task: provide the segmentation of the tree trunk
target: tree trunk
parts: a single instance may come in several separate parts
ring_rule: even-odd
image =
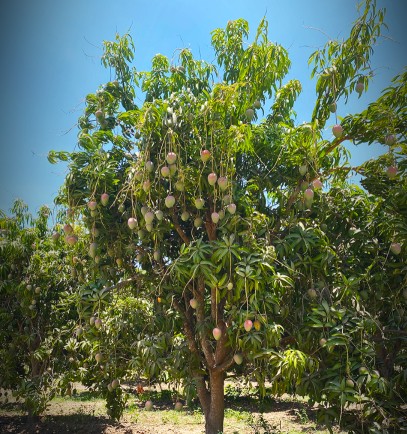
[[[218,434],[223,433],[224,415],[224,383],[226,376],[225,372],[229,366],[233,365],[233,354],[226,348],[227,340],[227,326],[223,319],[223,307],[226,300],[223,299],[216,303],[216,294],[212,289],[211,298],[211,318],[222,331],[222,337],[217,341],[215,352],[208,335],[204,335],[197,333],[197,326],[205,323],[206,319],[205,312],[205,282],[203,277],[199,277],[197,286],[190,288],[193,295],[198,302],[196,313],[196,320],[190,305],[190,298],[184,293],[185,308],[180,301],[174,299],[174,305],[183,317],[184,321],[183,325],[190,350],[196,357],[197,364],[201,369],[193,373],[194,382],[196,383],[197,393],[205,418],[205,434]],[[209,373],[209,380],[203,374],[202,369]]]
[[[224,382],[225,376],[224,372],[220,371],[214,371],[210,370],[210,403],[209,407],[208,412],[205,413],[205,434],[218,434],[223,433],[224,415]]]

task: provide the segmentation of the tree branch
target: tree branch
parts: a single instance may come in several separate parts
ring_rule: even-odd
[[[177,232],[186,245],[188,245],[190,244],[190,240],[181,227],[177,216],[175,213],[174,208],[172,208],[171,217],[172,217],[172,221]]]
[[[326,149],[325,153],[326,155],[333,151],[334,149],[340,145],[343,141],[347,140],[351,140],[351,137],[349,136],[344,136],[344,137],[334,140],[334,141],[331,145],[331,146]]]
[[[127,286],[132,283],[136,281],[141,280],[141,276],[137,275],[135,275],[130,278],[119,282],[116,284],[109,287],[105,287],[101,292],[101,294],[103,294],[112,290],[116,289],[120,289]]]
[[[198,305],[196,310],[197,322],[201,324],[205,323],[205,300],[204,302],[205,283],[203,277],[198,277],[198,288],[194,292],[195,297],[198,301]],[[201,346],[205,356],[208,365],[211,369],[215,364],[215,357],[208,339],[205,334],[201,334],[200,339]]]
[[[215,371],[225,371],[231,366],[232,366],[234,362],[233,355],[230,353],[224,361],[224,362],[216,366]]]
[[[295,190],[289,198],[287,204],[286,212],[287,210],[288,212],[295,201],[298,196],[300,189],[300,183],[299,181],[298,185]]]
[[[216,295],[217,289],[216,287],[212,287],[211,290],[211,314],[212,320],[216,323],[218,318],[217,317],[217,302]]]
[[[184,329],[187,339],[189,348],[201,361],[205,363],[205,361],[201,355],[197,346],[195,339],[195,335],[194,335],[192,322],[193,320],[189,314],[188,316],[188,311],[184,311],[178,302],[174,297],[173,302],[175,307],[184,319],[183,323]]]
[[[399,336],[395,338],[401,339],[405,339],[402,337],[407,336],[407,331],[403,330],[391,329],[382,329],[381,332],[382,332],[382,336],[374,336],[373,339],[375,341],[379,341],[377,342],[384,341],[383,336],[385,334],[398,334]]]
[[[206,213],[206,217],[205,226],[209,241],[214,241],[217,239],[216,230],[216,223],[215,225],[212,221],[211,213],[211,209],[208,209]]]
[[[227,345],[228,338],[227,337],[227,328],[226,324],[223,320],[219,320],[217,326],[220,328],[222,332],[221,338],[217,341],[215,353],[215,365],[214,369],[218,367],[218,365],[222,365],[224,364],[228,354]]]
[[[193,377],[196,384],[198,397],[205,415],[207,417],[210,411],[210,394],[206,386],[206,384],[203,376],[199,374],[197,374]]]

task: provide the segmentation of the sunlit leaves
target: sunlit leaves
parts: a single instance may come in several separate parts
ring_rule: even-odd
[[[316,86],[318,97],[313,114],[313,120],[318,119],[320,126],[324,125],[329,116],[329,104],[339,100],[343,96],[346,102],[350,94],[355,88],[358,81],[362,78],[366,88],[372,75],[370,67],[370,59],[373,53],[373,46],[381,35],[385,11],[376,9],[375,1],[367,1],[364,5],[364,10],[360,17],[354,24],[350,33],[350,37],[343,41],[329,40],[322,49],[316,51],[309,57],[309,64],[313,64],[312,76],[318,75]]]
[[[372,380],[376,366],[403,393],[403,374],[384,372],[384,353],[404,367],[406,354],[397,351],[405,324],[403,312],[405,277],[405,122],[405,74],[400,75],[379,100],[362,113],[340,119],[345,135],[332,141],[324,140],[324,129],[332,103],[356,90],[359,95],[371,80],[370,61],[373,45],[379,36],[384,14],[369,1],[346,41],[330,41],[310,57],[316,78],[317,101],[311,122],[296,123],[294,105],[302,87],[298,79],[281,84],[291,66],[286,49],[268,40],[268,24],[263,18],[251,42],[248,23],[242,18],[212,32],[216,66],[194,58],[192,51],[182,48],[172,60],[161,54],[154,56],[150,70],[136,73],[132,66],[134,48],[128,35],[106,44],[102,61],[117,77],[87,96],[85,112],[78,122],[80,150],[69,154],[50,152],[50,161],[68,160],[70,169],[58,200],[70,207],[88,228],[72,251],[98,241],[97,254],[80,261],[74,271],[83,278],[90,261],[91,283],[81,283],[82,316],[99,315],[104,326],[89,331],[92,354],[102,350],[109,366],[120,366],[121,372],[129,372],[117,353],[130,361],[130,372],[152,379],[174,379],[192,387],[191,372],[199,376],[213,368],[213,358],[221,354],[220,365],[234,371],[233,354],[237,349],[245,357],[241,369],[253,376],[264,394],[265,380],[272,378],[273,393],[294,392],[309,396],[312,401],[332,406],[324,411],[328,421],[341,414],[341,409],[356,399],[370,412],[374,402],[361,399],[365,394],[383,400],[385,381]],[[349,153],[341,143],[347,138],[358,143],[387,142],[389,153],[353,169],[348,163]],[[135,305],[133,313],[110,304],[122,298],[92,283],[119,285],[126,277],[141,278],[125,291],[146,303]],[[369,192],[345,183],[352,170],[363,176],[362,184]],[[137,88],[146,96],[138,108],[133,103]],[[222,339],[214,342],[212,328],[222,326]],[[103,193],[109,194],[108,207],[98,202]],[[390,246],[397,241],[401,250],[395,255]],[[173,165],[167,159],[168,153],[177,156]],[[78,303],[78,298],[66,296],[66,302]],[[222,187],[208,179],[224,179]],[[96,202],[96,209],[89,210],[88,201]],[[90,382],[94,373],[83,376]]]
[[[104,41],[104,53],[102,57],[102,64],[106,67],[113,67],[117,72],[119,79],[125,82],[129,81],[131,77],[131,72],[128,63],[134,58],[134,44],[130,35],[128,33],[123,37],[117,34],[115,40],[116,41]]]

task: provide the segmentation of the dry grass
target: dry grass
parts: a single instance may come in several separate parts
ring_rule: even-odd
[[[130,399],[120,423],[114,423],[107,417],[104,400],[92,397],[83,389],[74,397],[58,397],[52,401],[43,416],[33,420],[23,415],[17,403],[11,403],[0,405],[0,433],[30,434],[34,433],[47,434],[51,433],[62,434],[75,433],[98,434],[102,433],[113,434],[199,434],[204,433],[204,419],[200,409],[190,410],[186,408],[180,412],[175,411],[169,394],[164,393],[152,395],[155,410],[148,412],[144,410],[143,402],[135,396]],[[269,400],[261,404],[254,397],[234,395],[228,399],[225,420],[224,434],[278,434],[282,433],[299,434],[313,433],[318,434],[328,434],[327,430],[316,425],[315,418],[315,409],[310,408],[306,403],[288,396],[276,401]]]

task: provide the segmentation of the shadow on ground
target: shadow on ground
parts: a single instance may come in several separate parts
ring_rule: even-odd
[[[69,398],[65,401],[59,401],[56,408],[46,415],[34,418],[20,414],[23,410],[20,403],[10,403],[0,405],[0,410],[6,411],[0,417],[0,433],[29,434],[102,434],[141,434],[178,433],[177,427],[168,427],[168,431],[159,430],[126,420],[118,424],[101,413],[95,414],[95,408],[91,405],[99,397],[93,393],[83,391]],[[309,406],[305,402],[294,399],[276,399],[269,397],[262,399],[253,394],[242,394],[239,389],[230,389],[226,396],[226,408],[246,417],[248,413],[252,415],[252,423],[268,421],[267,427],[274,428],[271,432],[281,432],[281,421],[288,418],[298,425],[298,432],[310,432],[306,426],[312,421],[316,421],[316,409]],[[142,396],[133,394],[129,389],[132,396],[131,403],[128,408],[128,412],[137,412],[144,409],[144,402],[148,399],[153,399],[155,411],[174,410],[174,394],[168,390],[160,391],[152,391]],[[197,402],[193,401],[188,413],[193,413],[201,411]],[[69,406],[69,414],[57,414],[67,408],[65,404]],[[92,410],[94,414],[89,414]]]
[[[69,415],[47,416],[33,419],[27,416],[0,416],[0,433],[31,434],[98,434],[105,432],[109,428],[122,428],[121,424],[112,422],[110,419],[100,416],[85,415]],[[132,433],[132,430],[121,430],[122,433]],[[72,427],[75,427],[75,433],[72,432]]]

